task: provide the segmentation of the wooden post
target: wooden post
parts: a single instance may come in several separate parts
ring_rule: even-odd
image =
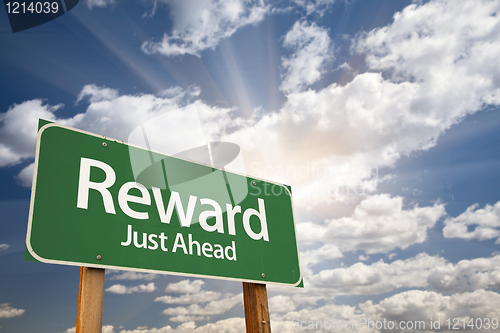
[[[76,333],[102,333],[103,300],[105,273],[105,269],[85,267],[80,267],[80,276],[78,302],[76,325]]]
[[[243,290],[245,314],[246,332],[249,333],[270,333],[271,329],[269,315],[267,295],[266,284],[261,284],[249,283],[243,282]]]

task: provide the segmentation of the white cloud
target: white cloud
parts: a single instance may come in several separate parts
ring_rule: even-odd
[[[49,106],[39,99],[35,99],[11,106],[6,113],[0,114],[0,167],[11,166],[19,163],[23,160],[34,156],[37,133],[38,118],[42,118],[48,120],[55,120],[56,117],[54,113],[62,107],[62,105]]]
[[[93,85],[87,85],[81,90],[80,99],[87,98],[90,103],[85,113],[81,113],[70,119],[58,119],[57,122],[77,128],[88,130],[94,133],[105,135],[120,140],[126,141],[130,132],[138,126],[150,119],[174,110],[178,109],[187,102],[181,99],[185,97],[184,91],[179,91],[178,95],[173,95],[166,97],[161,97],[149,94],[137,95],[117,95],[110,89],[103,87],[97,87]],[[204,107],[202,103],[196,102],[192,105],[195,109],[197,104],[202,108]]]
[[[102,333],[114,333],[114,330],[112,325],[106,325],[102,327]]]
[[[498,1],[462,1],[459,7],[455,1],[445,0],[429,1],[423,5],[412,4],[394,16],[394,22],[389,26],[371,31],[361,38],[357,46],[358,51],[366,53],[368,65],[375,70],[391,70],[393,79],[420,82],[425,86],[432,85],[438,90],[433,91],[436,97],[445,97],[442,93],[451,93],[450,97],[442,99],[441,110],[435,107],[435,120],[438,120],[443,112],[459,115],[461,113],[480,108],[482,103],[499,103],[500,93],[495,88],[498,84],[498,76],[500,69],[496,64],[492,63],[498,54],[500,37],[497,32],[499,19],[497,14],[500,8]],[[443,110],[447,106],[453,106],[453,110]],[[463,103],[461,108],[459,103]]]
[[[197,316],[185,315],[177,315],[179,316],[172,317],[168,320],[175,322],[187,322],[202,321],[207,320],[210,318],[208,317]]]
[[[168,308],[163,311],[163,314],[171,316],[186,316],[191,315],[198,316],[219,315],[224,313],[228,311],[238,304],[243,302],[243,298],[242,294],[235,295],[227,294],[221,299],[209,302],[205,307],[201,307],[197,304],[193,304],[187,307],[182,307]]]
[[[229,318],[227,319],[221,320],[214,323],[209,323],[203,326],[197,327],[194,322],[187,322],[180,325],[174,329],[169,326],[167,326],[160,328],[143,329],[129,330],[123,330],[119,333],[240,333],[245,331],[245,322],[243,318]]]
[[[311,296],[322,295],[326,298],[338,295],[369,294],[377,294],[401,288],[429,288],[438,292],[447,293],[455,293],[490,288],[500,288],[500,255],[489,258],[478,258],[470,260],[463,260],[455,264],[449,263],[443,258],[421,253],[415,257],[404,260],[397,260],[387,264],[382,260],[371,264],[357,263],[349,267],[322,270],[316,274],[309,276],[306,280],[312,289]]]
[[[369,258],[369,256],[359,255],[358,258],[359,261],[367,261]],[[391,259],[390,257],[389,259]]]
[[[204,283],[204,281],[200,280],[196,280],[192,281],[188,279],[176,283],[172,283],[168,284],[165,290],[166,292],[173,293],[187,293],[185,294],[194,293],[198,293],[201,291],[201,287]]]
[[[0,244],[0,251],[5,250],[7,250],[10,246],[8,244],[4,243],[5,244]]]
[[[157,289],[156,288],[153,282],[150,283],[146,285],[143,284],[135,286],[129,287],[119,284],[114,285],[106,289],[105,290],[105,291],[117,294],[128,294],[142,292],[146,292],[150,293]]]
[[[208,134],[240,145],[246,160],[254,162],[250,171],[292,185],[298,204],[303,208],[310,208],[337,200],[346,200],[354,194],[356,200],[376,190],[378,167],[393,166],[400,156],[431,147],[442,133],[466,115],[482,109],[485,104],[498,104],[500,68],[496,64],[496,50],[500,48],[500,38],[494,31],[500,15],[494,15],[496,8],[491,2],[464,1],[464,6],[456,6],[455,2],[435,1],[421,5],[413,4],[396,16],[393,24],[358,37],[355,50],[367,54],[367,63],[370,69],[379,73],[361,73],[343,87],[333,84],[319,91],[307,91],[290,93],[284,106],[276,113],[257,116],[252,122],[228,117],[230,110],[211,107],[199,101],[190,104],[209,117]],[[10,108],[8,112],[1,115],[0,136],[0,166],[12,165],[33,157],[36,128],[36,120],[38,116],[122,140],[138,125],[162,113],[179,107],[181,102],[176,98],[150,95],[119,95],[115,90],[91,85],[83,87],[80,100],[87,96],[90,104],[86,112],[69,119],[56,119],[55,111],[62,106],[50,106],[39,100],[28,101]],[[225,13],[218,15],[238,18],[241,13],[241,2],[212,3],[191,7],[188,2],[176,2],[172,13],[178,10],[176,31],[199,31],[187,28],[194,24],[204,33],[209,30],[199,27],[198,16],[188,11],[205,11],[209,21],[217,10]],[[261,8],[260,3],[251,3],[250,8]],[[230,126],[233,132],[224,134]],[[293,172],[305,169],[305,174]],[[230,3],[237,9],[229,9]]]
[[[176,1],[172,0],[164,0],[169,6],[171,11],[170,14],[173,20],[174,26],[170,34],[165,33],[162,40],[158,42],[148,41],[142,45],[142,50],[148,54],[157,53],[169,56],[174,56],[188,54],[199,56],[200,52],[206,49],[212,49],[216,47],[221,40],[229,37],[235,33],[239,28],[262,21],[269,8],[260,0],[233,0],[227,1],[215,0],[200,2],[193,0]]]
[[[368,171],[383,167],[392,167],[401,156],[432,147],[441,134],[466,116],[482,109],[487,105],[499,105],[500,99],[500,68],[496,59],[500,51],[500,36],[496,31],[500,18],[496,13],[498,5],[493,2],[464,1],[459,7],[454,1],[431,1],[422,5],[412,4],[396,16],[393,24],[357,37],[354,50],[366,56],[369,72],[356,75],[352,81],[343,86],[333,84],[319,91],[306,91],[290,93],[284,106],[277,113],[267,114],[223,138],[241,145],[247,159],[254,161],[253,171],[292,185],[297,201],[303,207],[312,209],[323,201],[348,200],[347,190],[359,192],[358,198],[375,190],[378,179]],[[310,171],[298,176],[287,171],[291,169]],[[351,172],[352,168],[362,172]]]
[[[424,321],[426,330],[430,331],[430,318],[434,321],[440,320],[442,330],[448,328],[446,320],[451,318],[451,327],[454,323],[453,318],[465,319],[467,324],[470,319],[482,318],[498,318],[500,311],[498,307],[500,300],[500,294],[493,292],[480,289],[475,291],[447,296],[435,292],[427,291],[413,290],[394,295],[381,301],[379,304],[374,305],[372,301],[368,301],[358,306],[370,320],[381,320],[385,319],[397,322],[402,321]],[[472,328],[470,326],[465,329],[475,332],[479,330],[476,327]],[[405,332],[411,330],[402,330]]]
[[[121,330],[120,333],[177,333],[192,332],[192,330],[196,327],[194,323],[195,322],[187,322],[174,329],[170,326],[166,326],[161,328],[153,328],[149,329],[141,327],[136,328],[138,329],[132,330]]]
[[[372,301],[368,301],[354,306],[328,304],[320,307],[310,308],[290,312],[284,315],[273,314],[271,319],[272,331],[282,333],[290,333],[299,331],[292,326],[292,319],[299,322],[304,321],[305,327],[312,322],[313,327],[325,323],[328,318],[330,325],[334,319],[337,323],[344,322],[353,323],[357,325],[349,329],[335,329],[336,332],[351,332],[355,330],[363,333],[391,331],[393,330],[379,330],[359,324],[369,320],[373,322],[394,321],[396,326],[402,321],[412,321],[415,326],[415,321],[425,321],[425,328],[418,331],[430,332],[430,320],[441,320],[441,330],[447,331],[446,319],[463,318],[468,322],[470,318],[491,318],[498,318],[500,310],[497,305],[500,301],[500,295],[494,292],[481,290],[447,296],[432,291],[409,290],[384,299],[377,304]],[[469,329],[471,331],[482,331],[477,328]],[[399,330],[405,333],[410,330]],[[486,333],[491,330],[482,330]]]
[[[316,249],[308,250],[303,250],[299,252],[302,274],[308,276],[312,274],[311,267],[325,260],[330,260],[337,259],[343,257],[343,255],[340,249],[337,245],[327,243]],[[297,228],[299,239],[300,239],[302,232],[302,228]],[[301,223],[296,226],[303,225]]]
[[[478,111],[488,104],[497,105],[500,100],[500,67],[496,65],[496,57],[500,48],[500,36],[495,33],[495,25],[500,19],[500,15],[495,15],[496,7],[489,2],[464,1],[460,7],[455,2],[435,1],[421,5],[413,4],[396,16],[392,24],[361,36],[357,40],[355,51],[366,54],[369,69],[377,73],[361,73],[345,86],[333,84],[319,91],[306,91],[290,93],[286,103],[278,112],[255,116],[254,120],[230,119],[228,110],[210,107],[199,101],[190,104],[210,116],[209,135],[240,145],[246,160],[252,161],[255,167],[249,169],[254,175],[265,174],[267,178],[292,185],[297,203],[302,208],[310,209],[336,201],[358,199],[376,190],[379,174],[372,172],[381,167],[393,166],[400,157],[416,150],[432,147],[440,135],[467,115]],[[64,121],[69,125],[123,140],[131,130],[159,113],[177,108],[179,103],[175,99],[148,95],[130,96],[124,95],[116,97],[112,91],[83,87],[91,102],[86,112]],[[2,115],[0,131],[0,166],[11,165],[33,156],[35,120],[32,127],[23,124],[22,128],[28,135],[20,136],[13,126],[5,126],[9,116],[20,122],[33,117],[26,112],[8,112]],[[176,2],[182,15],[178,15],[178,31],[185,31],[197,15],[188,15],[189,2]],[[37,104],[35,109],[54,119],[54,108],[35,100],[26,102]],[[204,6],[194,6],[194,10],[207,10]],[[302,169],[307,171],[303,175],[292,172]],[[207,7],[220,5],[211,2]],[[224,132],[231,126],[231,133]],[[213,11],[208,10],[208,19]],[[241,12],[236,9],[234,16]]]
[[[316,14],[323,15],[326,9],[327,10],[334,2],[335,4],[335,0],[294,0],[295,3],[300,6],[303,7],[308,15],[312,14]]]
[[[154,279],[159,275],[155,274],[147,273],[143,273],[128,271],[124,271],[110,277],[109,280],[143,280],[150,281]]]
[[[350,251],[363,250],[369,254],[381,252],[387,252],[397,248],[405,249],[411,245],[424,242],[427,237],[427,230],[433,227],[440,217],[445,214],[444,205],[437,203],[429,207],[420,207],[416,205],[409,209],[403,209],[403,197],[397,197],[391,198],[387,193],[369,197],[361,202],[355,209],[351,217],[346,217],[330,220],[323,224],[309,222],[299,223],[297,227],[299,240],[306,242],[318,242],[334,244],[332,259],[339,256],[337,250]]]
[[[357,263],[349,267],[323,270],[316,274],[307,278],[308,283],[315,287],[325,290],[330,290],[330,294],[342,295],[363,294],[376,294],[404,287],[424,287],[428,285],[427,278],[429,276],[431,268],[445,264],[446,260],[442,258],[430,256],[424,253],[413,258],[386,263],[382,260],[369,265],[361,263]]]
[[[174,283],[169,284],[166,288],[166,292],[175,293],[185,293],[177,297],[167,295],[155,298],[155,302],[162,302],[166,304],[192,304],[187,307],[166,308],[162,314],[172,316],[169,320],[176,322],[197,321],[208,320],[210,315],[222,314],[229,310],[242,301],[242,294],[238,295],[227,294],[223,296],[220,292],[200,290],[205,281],[199,280],[190,281],[189,279]],[[197,303],[205,303],[210,302],[201,308]]]
[[[0,318],[10,318],[20,316],[26,311],[23,309],[17,309],[10,306],[9,303],[2,303],[4,304],[0,304]]]
[[[279,312],[277,313],[294,311],[296,307],[296,305],[292,298],[289,296],[278,295],[273,297],[269,298],[268,302],[269,308],[269,312],[272,313]]]
[[[494,206],[488,205],[481,209],[478,209],[479,205],[477,204],[468,207],[466,211],[457,217],[453,218],[454,217],[447,218],[444,222],[443,234],[445,238],[460,238],[470,240],[472,239],[481,241],[489,239],[500,237],[500,202],[497,202]],[[473,230],[469,231],[469,226],[474,226]],[[500,241],[500,238],[496,240],[497,245]]]
[[[305,321],[306,323],[302,325],[308,326],[309,322],[313,322],[313,327],[315,327],[316,322],[322,322],[327,318],[335,320],[350,321],[348,320],[354,319],[355,320],[362,316],[356,310],[356,306],[338,305],[332,304],[328,304],[320,307],[308,308],[289,312],[283,315],[280,315],[275,313],[271,314],[271,324],[272,332],[285,333],[290,333],[299,331],[308,331],[303,329],[301,330],[300,327],[292,326],[292,320],[299,321]],[[351,330],[334,329],[335,332],[348,332],[346,331],[354,332]],[[356,331],[363,333],[368,332],[362,328]],[[318,332],[324,331],[320,329],[318,325]]]
[[[78,103],[87,97],[91,103],[94,103],[104,101],[109,101],[115,99],[119,97],[118,91],[114,89],[103,87],[99,87],[93,84],[89,85],[85,85],[77,97],[76,103]]]
[[[443,293],[448,293],[463,292],[478,289],[500,288],[500,254],[489,258],[478,258],[470,260],[463,260],[454,265],[450,264],[442,265],[431,270],[431,274],[428,276],[427,280],[430,288]]]
[[[90,11],[93,7],[106,7],[115,3],[115,0],[86,0],[87,6]]]
[[[111,325],[104,325],[106,326],[102,326],[102,333],[114,333],[114,327]],[[76,331],[76,327],[71,328],[67,329],[64,333],[75,333]]]
[[[278,112],[257,117],[252,122],[228,117],[230,110],[211,107],[199,101],[190,104],[209,117],[209,137],[218,135],[222,140],[240,144],[246,160],[253,161],[252,174],[292,185],[297,204],[302,208],[312,209],[325,219],[331,216],[329,209],[320,210],[314,208],[338,200],[347,200],[356,190],[356,200],[376,190],[378,173],[373,172],[380,167],[393,166],[400,156],[431,147],[444,131],[467,115],[482,109],[485,103],[497,104],[499,69],[491,64],[495,64],[494,50],[500,46],[499,36],[494,33],[494,23],[500,19],[500,15],[492,15],[490,3],[464,1],[464,7],[441,1],[411,6],[396,16],[394,23],[359,38],[355,49],[366,54],[369,68],[383,73],[362,73],[344,86],[333,84],[317,92],[312,90],[288,94],[288,101]],[[138,125],[159,114],[179,107],[179,102],[175,98],[150,95],[118,95],[111,89],[85,86],[81,95],[89,98],[90,104],[85,113],[58,122],[122,140]],[[51,107],[38,100],[23,102],[35,105],[24,113],[18,104],[2,115],[0,131],[0,165],[11,165],[33,157],[36,127],[36,117],[29,112],[35,109],[54,120],[57,107]],[[422,50],[435,44],[440,51],[429,58]],[[448,10],[455,15],[449,26],[438,19],[442,16],[449,21]],[[22,123],[21,129],[29,135],[23,135],[11,125],[14,121]],[[189,20],[180,15],[181,26],[188,26]],[[471,19],[468,12],[448,7],[470,8]],[[23,124],[27,118],[33,125]],[[302,175],[293,171],[306,170]],[[406,49],[412,49],[411,54],[404,53]],[[224,134],[230,126],[233,132]]]
[[[162,302],[166,304],[187,304],[200,303],[212,301],[219,299],[222,294],[218,292],[201,290],[201,291],[195,293],[187,294],[182,295],[178,297],[169,296],[169,295],[158,297],[155,300],[155,302]]]
[[[127,141],[129,134],[141,124],[153,118],[178,109],[187,105],[187,110],[198,115],[205,126],[205,134],[208,142],[216,139],[220,132],[218,125],[222,126],[229,121],[230,109],[223,109],[209,106],[200,101],[191,102],[191,98],[199,93],[197,87],[192,87],[187,91],[176,88],[161,92],[158,96],[149,94],[137,95],[119,95],[117,91],[104,87],[98,87],[94,85],[86,85],[78,96],[78,101],[88,100],[89,105],[86,111],[71,118],[57,118],[56,113],[63,105],[51,106],[38,99],[12,105],[7,112],[0,115],[0,167],[11,166],[34,158],[37,134],[38,119],[40,118],[120,140]],[[16,178],[23,186],[30,186],[32,177],[33,165],[27,165]],[[173,134],[186,133],[183,127],[169,125],[179,129]]]
[[[319,27],[314,23],[310,24],[304,21],[302,22],[298,21],[286,35],[284,39],[283,46],[292,49],[292,54],[287,58],[282,58],[282,65],[285,71],[280,89],[287,93],[293,92],[297,92],[320,79],[322,72],[322,68],[328,60],[333,59],[331,48],[331,42],[326,29]]]
[[[34,163],[32,163],[27,166],[15,177],[21,186],[26,187],[31,187],[33,179],[34,165]]]

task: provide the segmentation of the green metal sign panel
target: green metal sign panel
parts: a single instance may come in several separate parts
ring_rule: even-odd
[[[274,283],[298,286],[301,280],[291,194],[286,186],[226,171],[210,166],[166,155],[119,141],[48,122],[39,129],[26,245],[30,255],[39,262],[93,267],[238,280],[257,283]]]

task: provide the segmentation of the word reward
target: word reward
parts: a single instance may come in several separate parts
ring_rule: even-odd
[[[151,207],[153,197],[159,221],[169,225],[175,208],[181,227],[190,227],[193,221],[195,208],[200,204],[205,208],[196,219],[204,230],[208,232],[217,232],[223,234],[226,229],[229,235],[236,235],[235,218],[236,214],[242,214],[242,224],[247,235],[254,240],[262,240],[269,242],[265,205],[264,199],[258,198],[258,209],[248,208],[242,212],[241,206],[226,203],[227,221],[223,221],[223,215],[221,207],[217,201],[209,198],[199,198],[190,194],[187,204],[183,203],[178,192],[172,190],[165,210],[165,202],[160,188],[152,187],[149,191],[143,184],[136,182],[126,182],[120,186],[117,197],[118,205],[122,212],[133,219],[142,220],[151,220],[148,211],[138,211],[131,208],[129,203],[135,203]],[[116,183],[116,174],[113,168],[104,162],[88,158],[81,158],[77,199],[77,208],[88,209],[89,193],[91,189],[99,192],[103,202],[105,212],[109,214],[116,214],[116,209],[110,188]],[[90,180],[90,174],[93,167],[104,171],[105,179],[101,182],[94,182]],[[250,219],[254,216],[260,221],[260,231],[256,232],[250,224]],[[133,189],[139,190],[140,195],[134,195],[129,192]],[[215,222],[212,226],[206,221],[210,218],[215,218]],[[149,235],[149,240],[158,238],[158,235]],[[161,245],[163,241],[162,237],[166,237],[162,233],[159,237]],[[131,233],[129,228],[127,235]]]

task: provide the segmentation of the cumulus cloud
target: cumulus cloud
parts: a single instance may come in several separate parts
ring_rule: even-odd
[[[114,285],[106,289],[105,290],[105,291],[117,294],[128,294],[141,292],[145,292],[150,293],[157,289],[156,288],[153,282],[150,283],[146,285],[143,284],[135,286],[129,287],[119,284]]]
[[[383,320],[384,318],[395,322],[406,321],[424,321],[426,330],[430,330],[430,318],[434,321],[440,320],[441,324],[441,330],[447,328],[446,319],[452,318],[465,319],[467,324],[471,318],[497,318],[500,314],[500,309],[494,304],[499,304],[500,300],[500,294],[493,292],[480,289],[472,292],[462,293],[447,296],[435,292],[415,290],[400,293],[383,300],[378,304],[368,301],[358,306],[370,320]],[[478,331],[476,327],[472,328],[469,326],[465,330],[474,331]],[[401,330],[405,332],[411,330]],[[452,320],[451,325],[455,324]]]
[[[0,304],[0,318],[10,318],[20,316],[26,311],[23,309],[18,309],[11,307],[9,303],[2,303],[4,304]]]
[[[200,327],[196,327],[195,322],[186,322],[180,325],[174,329],[170,326],[167,326],[160,328],[142,329],[138,328],[134,330],[123,330],[119,333],[239,333],[245,331],[245,322],[243,318],[229,318],[227,319],[221,320],[214,323],[209,323]]]
[[[500,48],[500,38],[495,29],[500,17],[493,2],[464,1],[460,7],[452,1],[433,1],[423,4],[413,4],[396,15],[392,24],[357,37],[353,50],[365,55],[369,72],[360,74],[344,86],[333,84],[318,91],[301,91],[289,93],[285,105],[276,113],[256,114],[252,120],[234,119],[229,116],[231,110],[211,107],[198,100],[189,104],[208,117],[207,136],[236,143],[241,147],[246,160],[254,161],[251,173],[292,185],[299,206],[308,208],[338,200],[348,200],[354,193],[357,199],[375,191],[378,180],[377,168],[391,166],[403,155],[433,146],[440,135],[467,115],[482,109],[486,105],[499,105],[500,68],[496,64],[496,50]],[[51,106],[40,100],[28,101],[11,107],[0,119],[0,166],[12,165],[33,157],[37,117],[41,117],[122,140],[137,126],[163,112],[177,108],[183,103],[178,98],[149,95],[121,95],[113,89],[89,85],[83,88],[78,101],[88,100],[90,104],[86,112],[69,119],[56,119],[56,111],[61,105]],[[200,6],[191,6],[189,1],[172,3],[172,12],[177,19],[173,29],[188,36],[211,32],[204,24],[221,29],[221,25],[213,25],[211,20],[224,22],[226,16],[233,17],[238,26],[257,8],[265,12],[267,7],[259,2],[245,3],[235,2],[210,2]],[[290,33],[290,41],[308,40],[296,36],[307,35],[306,31],[325,32],[317,26],[297,22],[297,34]],[[176,47],[189,48],[185,40]],[[207,17],[205,21],[199,19],[203,14]],[[210,38],[203,39],[208,46]]]
[[[188,279],[176,283],[172,283],[168,284],[165,290],[166,292],[173,293],[187,293],[185,294],[193,293],[197,293],[201,291],[201,287],[204,283],[204,281],[200,280],[196,280],[192,281]]]
[[[19,184],[24,187],[30,187],[32,186],[34,167],[34,163],[32,163],[27,166],[15,177]]]
[[[439,265],[444,265],[447,261],[442,258],[430,256],[424,253],[412,258],[405,260],[398,260],[391,263],[386,263],[382,260],[369,265],[361,263],[357,263],[349,267],[344,267],[332,269],[322,270],[318,273],[308,277],[307,281],[315,287],[325,289],[329,289],[336,294],[376,294],[404,287],[424,287],[428,285],[427,278],[430,273],[430,269]]]
[[[240,144],[249,160],[256,161],[255,171],[293,186],[300,184],[300,190],[294,193],[304,207],[318,205],[321,200],[346,200],[346,187],[365,195],[374,190],[374,176],[369,170],[391,166],[403,155],[408,155],[417,150],[430,149],[441,134],[468,115],[483,109],[485,105],[498,105],[500,101],[500,69],[495,59],[500,49],[500,35],[496,32],[500,19],[497,3],[485,1],[464,1],[460,7],[454,1],[431,1],[424,4],[412,4],[396,15],[392,24],[357,37],[354,43],[354,52],[366,56],[367,72],[356,75],[352,81],[342,86],[334,84],[318,91],[301,91],[288,94],[287,101],[279,112],[263,115],[254,122],[226,136],[226,140]],[[298,176],[287,171],[291,166],[295,170],[310,170]],[[350,172],[354,168],[363,172]]]
[[[218,292],[201,290],[201,291],[195,293],[189,294],[185,294],[178,297],[169,296],[169,295],[158,297],[155,300],[155,302],[162,302],[166,304],[187,304],[200,303],[212,301],[219,299],[221,297],[221,293]]]
[[[176,318],[178,321],[181,317],[178,316],[200,316],[219,315],[224,313],[228,311],[234,307],[234,306],[243,302],[243,298],[242,294],[234,295],[228,293],[221,299],[209,302],[205,307],[202,307],[197,304],[193,304],[187,307],[182,307],[168,308],[163,311],[163,314],[171,316],[177,316]]]
[[[8,109],[6,113],[0,114],[0,167],[15,165],[26,159],[34,157],[37,134],[37,129],[38,119],[41,118],[52,121],[56,119],[55,113],[62,108],[61,104],[52,106],[45,104],[39,98],[34,100],[26,101],[20,104],[15,104]]]
[[[115,3],[115,0],[86,0],[86,3],[89,10],[90,10],[94,7],[99,7],[103,8],[106,7]]]
[[[500,261],[500,255],[489,258],[480,258],[469,260],[463,260],[455,264],[447,262],[444,258],[421,253],[415,257],[404,260],[397,260],[387,264],[382,260],[371,264],[357,263],[349,267],[344,267],[323,270],[307,278],[308,283],[314,288],[319,288],[311,294],[323,294],[327,297],[338,295],[369,294],[377,294],[401,288],[428,288],[443,293],[454,293],[470,291],[478,289],[500,288],[500,270],[498,265]]]
[[[161,41],[158,42],[150,41],[145,42],[142,46],[142,50],[148,54],[159,53],[168,56],[174,56],[188,54],[199,56],[200,52],[206,49],[212,49],[216,47],[221,40],[229,37],[242,27],[260,22],[264,17],[270,8],[260,0],[236,0],[226,1],[214,0],[202,2],[201,3],[195,0],[184,1],[164,0],[170,7],[170,14],[173,20],[174,27],[170,34],[165,33]]]
[[[335,0],[308,0],[310,1],[302,0],[294,0],[294,1],[298,6],[303,7],[308,15],[313,14],[318,14],[322,16],[327,9],[333,4],[335,3]]]
[[[296,305],[294,301],[290,296],[289,296],[280,295],[269,298],[268,302],[269,306],[269,312],[272,313],[278,312],[277,313],[294,311],[296,307]]]
[[[78,103],[85,98],[89,98],[87,99],[92,103],[104,101],[109,101],[115,99],[119,96],[118,91],[114,89],[103,87],[99,87],[93,84],[89,85],[85,85],[78,95],[76,103]]]
[[[425,85],[432,85],[443,90],[437,92],[439,97],[445,90],[453,94],[444,100],[441,107],[452,106],[454,110],[444,111],[459,113],[478,108],[483,103],[498,103],[500,95],[496,88],[499,67],[491,63],[499,49],[498,18],[499,4],[495,1],[465,1],[458,7],[454,1],[446,0],[429,1],[422,5],[413,4],[407,7],[402,12],[394,14],[394,21],[391,25],[368,32],[357,44],[358,51],[366,53],[369,66],[376,70],[391,71],[391,76],[394,80],[420,82]],[[440,86],[444,81],[452,84],[448,87]],[[440,118],[439,109],[436,109],[436,121]],[[459,96],[458,102],[452,100]],[[461,95],[466,90],[466,96]],[[465,103],[461,108],[459,103]]]
[[[5,244],[0,244],[0,251],[5,250],[7,250],[10,246],[8,244],[4,243]]]
[[[167,295],[155,298],[155,302],[162,302],[166,304],[191,304],[189,307],[182,307],[164,309],[163,314],[171,316],[170,320],[178,322],[195,321],[208,320],[210,315],[222,314],[234,307],[237,304],[242,302],[242,294],[237,295],[227,294],[223,295],[218,292],[202,290],[201,288],[204,283],[201,279],[192,281],[188,279],[175,283],[170,283],[165,290],[170,293],[184,293],[177,297]],[[197,303],[208,303],[203,307],[199,306]]]
[[[454,217],[447,218],[444,222],[443,234],[445,238],[460,238],[470,240],[477,240],[481,241],[499,237],[500,235],[500,202],[497,202],[494,206],[488,205],[480,209],[478,204],[468,207],[466,211],[457,217],[453,218]],[[500,244],[500,238],[498,238],[496,244]],[[469,227],[474,227],[473,230],[469,231]]]
[[[361,202],[354,210],[352,216],[329,220],[323,224],[308,222],[300,223],[297,227],[299,240],[306,242],[319,242],[333,244],[329,250],[323,247],[323,257],[327,258],[329,252],[331,259],[339,257],[339,251],[350,251],[363,250],[369,254],[381,252],[388,252],[396,248],[406,249],[411,245],[424,242],[427,237],[427,230],[433,227],[440,217],[445,214],[444,205],[437,203],[429,207],[420,207],[416,205],[409,209],[403,209],[403,197],[397,197],[391,198],[387,193],[369,197]]]
[[[218,124],[223,127],[228,122],[231,109],[223,109],[209,106],[200,101],[192,101],[191,98],[199,93],[195,86],[187,90],[175,88],[161,92],[157,95],[146,94],[134,95],[121,95],[115,90],[104,87],[98,87],[94,85],[83,86],[78,98],[79,103],[86,100],[89,104],[87,110],[70,118],[57,117],[57,112],[63,105],[51,106],[38,99],[12,105],[6,113],[0,114],[0,167],[12,166],[27,161],[33,160],[35,153],[38,119],[40,118],[120,140],[126,141],[133,130],[145,122],[159,116],[167,114],[184,107],[182,114],[193,113],[203,122],[207,141],[214,141],[220,136]],[[31,186],[32,176],[34,165],[27,165],[16,178],[20,184],[26,186]],[[172,130],[168,133],[173,136],[185,133],[185,129],[171,124]]]
[[[147,273],[142,273],[130,271],[124,271],[117,274],[112,275],[109,279],[110,280],[143,280],[150,281],[154,279],[159,275],[155,274]]]
[[[191,322],[208,320],[210,318],[208,317],[197,316],[187,315],[180,315],[172,317],[168,320],[175,322]]]
[[[300,91],[305,87],[319,80],[322,73],[322,68],[328,60],[332,60],[331,47],[331,41],[327,30],[316,25],[315,23],[309,24],[305,21],[301,22],[297,21],[284,38],[283,46],[292,49],[292,54],[288,57],[282,58],[282,65],[285,71],[280,89],[287,93]]]
[[[114,328],[112,325],[104,325],[106,326],[102,326],[102,333],[115,333]],[[74,328],[67,329],[64,333],[75,333],[76,331],[76,327],[72,327]]]
[[[470,291],[476,289],[500,289],[500,256],[496,255],[491,258],[478,258],[470,260],[463,260],[454,265],[449,263],[432,269],[430,274],[427,279],[430,288],[443,293],[450,293]]]
[[[413,290],[400,293],[384,299],[376,305],[372,300],[352,306],[329,304],[314,308],[308,308],[290,312],[283,315],[275,314],[271,317],[272,332],[289,333],[298,331],[292,325],[292,320],[305,321],[305,326],[312,324],[312,328],[324,324],[326,318],[338,322],[347,322],[347,324],[355,324],[354,329],[363,333],[387,331],[393,330],[379,330],[359,324],[369,320],[373,322],[393,321],[397,325],[403,321],[411,321],[414,326],[416,322],[425,321],[425,330],[421,325],[421,331],[433,331],[430,327],[430,320],[441,320],[441,330],[446,329],[446,319],[451,318],[467,319],[476,318],[498,318],[499,310],[497,305],[500,300],[500,294],[482,289],[477,291],[455,294],[449,296],[430,291]],[[334,329],[339,332],[352,332],[353,328]],[[478,331],[477,327],[472,330],[469,326],[469,331]],[[399,330],[405,332],[410,330]]]
[[[246,160],[253,161],[250,173],[292,185],[297,202],[302,208],[310,208],[335,201],[352,200],[353,192],[356,200],[375,191],[378,181],[378,168],[394,166],[398,159],[415,151],[432,147],[440,135],[467,115],[483,109],[485,105],[498,105],[500,100],[500,67],[495,65],[500,48],[500,36],[495,31],[500,15],[496,15],[498,5],[492,2],[464,1],[460,7],[452,1],[433,1],[423,4],[413,4],[395,16],[392,24],[357,37],[353,51],[365,55],[369,72],[356,75],[352,81],[343,86],[333,84],[318,91],[309,90],[289,93],[283,107],[275,113],[256,114],[253,119],[235,119],[229,116],[231,110],[211,107],[198,100],[190,104],[208,117],[207,136],[239,144]],[[180,102],[174,98],[151,95],[120,95],[107,88],[88,86],[82,90],[80,100],[88,99],[90,104],[86,112],[69,119],[63,119],[59,122],[122,140],[138,125],[162,112],[178,108]],[[0,166],[12,165],[33,157],[37,112],[50,120],[56,120],[55,111],[61,106],[49,106],[38,99],[11,107],[0,119]],[[268,8],[258,3],[249,4],[243,11],[239,1],[219,3],[211,2],[201,6],[191,6],[189,2],[174,2],[172,14],[179,10],[177,31],[208,32],[198,14],[189,16],[186,11],[207,11],[207,20],[211,21],[215,8],[224,13],[231,12],[235,19],[254,8]],[[309,31],[313,27],[300,22],[297,26]],[[31,127],[24,123],[27,118],[33,123]],[[187,48],[187,42],[182,42],[180,48]],[[229,4],[234,4],[234,9],[228,9]],[[167,41],[167,48],[174,44]]]
[[[325,260],[330,260],[337,259],[343,257],[342,251],[340,250],[339,246],[332,244],[326,244],[323,245],[316,249],[300,251],[300,262],[303,275],[308,275],[312,274],[311,267]],[[298,234],[301,235],[302,226],[301,228],[298,228]],[[298,226],[302,225],[301,222]]]

